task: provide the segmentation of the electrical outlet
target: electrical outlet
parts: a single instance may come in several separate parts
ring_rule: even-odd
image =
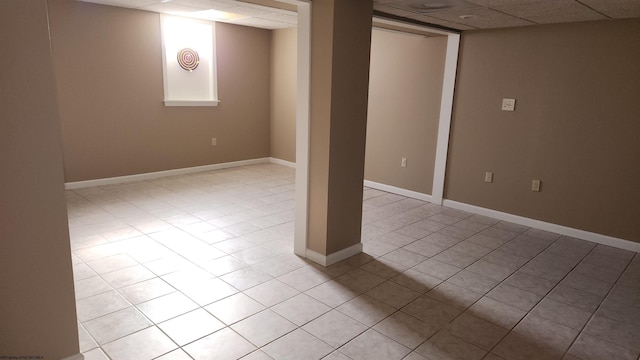
[[[487,183],[492,183],[493,181],[493,173],[491,172],[486,172],[485,175],[485,180],[483,180]]]
[[[405,158],[401,158],[401,167],[407,167],[407,159]]]
[[[532,181],[532,186],[531,190],[535,192],[540,192],[541,184],[541,180],[537,180],[535,179],[533,180]]]
[[[211,144],[212,146],[216,146],[217,144],[217,138],[213,137],[215,138],[211,138]]]
[[[515,105],[516,99],[513,99],[503,98],[502,105],[502,110],[505,111],[515,111]]]

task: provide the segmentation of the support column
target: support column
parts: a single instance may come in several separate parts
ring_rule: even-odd
[[[362,207],[367,110],[373,0],[313,0],[312,5],[311,38],[311,81],[309,173],[308,225],[307,257],[323,265],[329,265],[362,251],[361,237]]]

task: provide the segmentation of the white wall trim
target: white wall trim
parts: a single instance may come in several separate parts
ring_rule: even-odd
[[[298,2],[297,7],[298,24],[297,29],[297,90],[296,123],[296,146],[295,209],[294,248],[294,253],[299,256],[306,257],[308,232],[308,196],[309,192],[310,122],[311,49],[311,15],[312,9],[310,3]]]
[[[61,360],[83,360],[85,359],[83,354],[79,353],[74,355],[73,355],[69,357],[64,358]]]
[[[559,234],[573,237],[596,243],[636,252],[640,252],[640,243],[591,232],[529,218],[524,217],[481,207],[451,200],[444,200],[444,206],[453,208],[477,214],[491,217],[497,219],[512,222],[518,224],[552,232]]]
[[[309,249],[306,249],[305,257],[310,260],[323,266],[329,266],[343,260],[360,253],[363,251],[363,243],[358,243],[351,246],[333,253],[326,256],[316,252]]]
[[[385,184],[375,182],[368,180],[364,180],[364,186],[383,191],[407,197],[429,202],[432,202],[432,197],[430,194],[422,193],[393,186]]]
[[[275,164],[281,165],[292,168],[296,168],[296,163],[292,162],[277,158],[271,157],[270,159],[269,157],[269,162]]]
[[[165,106],[216,106],[221,102],[218,100],[165,100],[163,101]]]
[[[456,76],[458,59],[460,36],[459,34],[448,34],[445,63],[444,76],[442,88],[442,93],[435,160],[432,194],[433,202],[437,204],[442,204],[444,193],[444,189],[446,169],[446,164],[448,152],[454,95],[455,81]]]
[[[153,172],[106,178],[65,183],[65,189],[76,189],[89,187],[115,184],[146,180],[169,176],[186,174],[191,173],[207,171],[250,165],[266,163],[270,163],[270,158],[260,158],[256,159],[252,159],[232,162],[214,164],[185,168],[175,169]]]

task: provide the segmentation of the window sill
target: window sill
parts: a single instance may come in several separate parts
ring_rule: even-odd
[[[167,106],[216,106],[219,104],[219,100],[164,100],[164,105]]]

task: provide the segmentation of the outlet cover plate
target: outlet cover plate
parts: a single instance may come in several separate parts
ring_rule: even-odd
[[[502,104],[502,110],[505,111],[515,111],[515,107],[516,99],[504,98],[503,97]]]

